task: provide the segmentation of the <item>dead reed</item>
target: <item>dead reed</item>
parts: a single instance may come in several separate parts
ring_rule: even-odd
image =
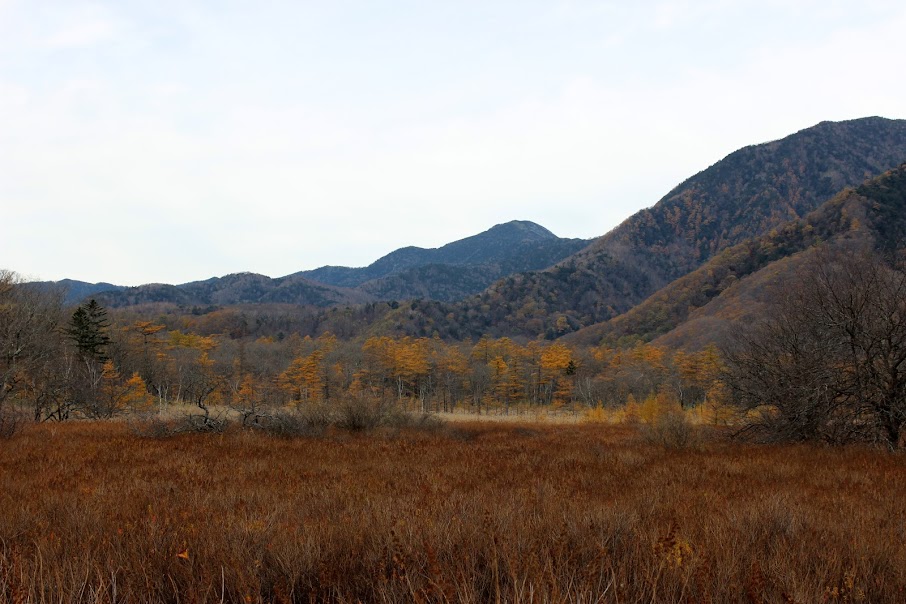
[[[258,433],[188,434],[162,439],[139,438],[121,423],[83,423],[31,426],[0,444],[0,602],[785,602],[904,602],[906,593],[906,457],[868,449],[751,445],[713,441],[686,448],[658,447],[627,426],[462,424],[442,429],[365,433],[330,431],[315,438],[277,438]]]

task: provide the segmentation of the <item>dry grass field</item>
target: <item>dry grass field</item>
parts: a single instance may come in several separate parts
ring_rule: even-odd
[[[159,439],[137,437],[123,423],[75,423],[31,426],[10,440],[0,441],[0,602],[769,602],[906,602],[906,457],[871,449],[752,445],[714,440],[679,449],[657,446],[628,426],[462,423],[431,429],[351,433],[334,430],[320,437],[285,439],[237,430],[218,435],[187,434]]]

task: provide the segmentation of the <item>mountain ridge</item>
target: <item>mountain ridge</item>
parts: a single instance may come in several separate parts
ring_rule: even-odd
[[[530,221],[515,220],[496,225],[481,233],[434,248],[402,247],[384,256],[363,269],[330,266],[274,278],[251,272],[241,272],[178,284],[159,283],[128,287],[104,283],[93,284],[72,280],[41,283],[63,286],[67,291],[66,303],[73,304],[92,296],[113,308],[141,304],[170,303],[182,306],[199,306],[259,303],[286,303],[323,307],[419,297],[450,301],[483,290],[495,280],[509,273],[546,267],[588,244],[588,240],[559,238],[546,228]],[[313,280],[310,275],[320,270],[322,275],[335,275],[334,279]],[[357,271],[369,271],[364,278],[348,278]]]
[[[437,317],[452,315],[455,324],[449,331],[461,337],[479,337],[483,334],[553,338],[621,315],[679,277],[690,272],[721,251],[809,213],[847,186],[854,186],[900,164],[906,156],[906,121],[874,117],[838,122],[824,122],[775,141],[743,147],[680,183],[651,207],[641,210],[582,250],[543,271],[521,273],[505,277],[479,295],[442,308],[427,300],[410,310],[412,314],[423,313],[423,317],[398,317],[396,331],[410,335],[427,335],[419,325],[437,329]]]
[[[434,264],[458,266],[467,265],[483,265],[495,261],[517,257],[528,252],[530,247],[545,249],[549,247],[574,248],[578,249],[591,242],[579,239],[561,239],[544,227],[531,221],[514,220],[495,225],[483,232],[433,248],[423,248],[415,246],[406,246],[395,250],[379,258],[366,267],[326,266],[294,274],[328,285],[354,287],[416,267]]]
[[[245,272],[178,286],[159,286],[109,294],[113,305],[172,300],[182,305],[301,304],[316,307],[363,305],[372,310],[346,309],[355,320],[347,331],[358,337],[377,335],[439,336],[450,340],[495,336],[580,340],[611,322],[597,341],[615,342],[626,336],[648,340],[664,335],[739,279],[803,248],[805,233],[790,229],[847,187],[860,188],[867,178],[899,166],[906,157],[906,120],[865,118],[843,122],[824,122],[775,141],[744,147],[679,183],[651,207],[641,210],[601,237],[591,241],[560,239],[535,223],[512,221],[439,248],[404,247],[384,256],[365,268],[321,267],[313,271],[334,272],[338,279],[354,278],[360,285],[350,288],[311,281],[309,270],[275,279]],[[670,311],[673,284],[689,275],[681,300],[688,306]],[[532,252],[543,270],[521,270],[522,245]],[[331,310],[314,310],[309,325],[335,325]],[[383,305],[375,312],[375,300],[393,301],[405,299],[410,303]],[[715,259],[720,261],[710,275],[699,270]],[[660,299],[661,309],[650,313],[646,301]],[[758,238],[770,235],[765,245],[751,243]],[[455,264],[482,261],[490,257],[495,261],[482,264]],[[561,246],[580,248],[567,254]],[[612,333],[612,326],[632,326]],[[889,239],[904,235],[892,230]],[[476,295],[462,295],[481,288]],[[438,257],[447,263],[430,262]]]
[[[723,344],[739,326],[752,324],[766,317],[770,311],[772,301],[794,288],[804,272],[812,270],[811,263],[821,249],[827,248],[848,254],[859,253],[873,250],[886,257],[894,257],[906,250],[906,163],[853,189],[847,189],[799,222],[802,226],[801,231],[807,235],[797,249],[791,249],[780,257],[753,271],[739,275],[726,287],[718,288],[705,302],[689,310],[683,319],[654,339],[655,343],[676,348],[698,349],[709,343]],[[761,246],[770,245],[771,234],[762,238]],[[697,271],[713,270],[708,263]],[[648,301],[637,307],[643,313]]]

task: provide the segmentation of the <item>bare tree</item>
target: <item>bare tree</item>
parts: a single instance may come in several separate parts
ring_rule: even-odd
[[[60,341],[58,329],[61,319],[62,296],[58,291],[25,283],[19,275],[10,271],[0,270],[0,411],[14,394],[23,389],[39,373],[38,369],[59,353]]]
[[[869,251],[855,250],[839,244],[816,249],[804,272],[800,270],[801,282],[772,309],[771,318],[740,336],[736,346],[727,351],[727,381],[736,402],[756,418],[747,427],[783,440],[822,440],[830,442],[874,440],[898,447],[906,420],[906,272],[902,263]]]
[[[220,416],[213,416],[208,398],[224,384],[224,378],[216,369],[214,361],[209,358],[207,352],[202,352],[194,364],[189,366],[185,378],[185,387],[187,398],[191,400],[202,413],[189,416],[195,423],[194,428],[201,431],[219,431],[225,425]]]

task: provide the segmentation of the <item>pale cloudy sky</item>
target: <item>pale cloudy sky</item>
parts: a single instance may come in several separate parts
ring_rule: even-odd
[[[121,283],[182,282],[246,270],[277,276],[326,264],[363,265],[404,244],[434,247],[513,219],[534,220],[562,236],[589,238],[603,234],[638,209],[652,205],[673,186],[740,147],[779,138],[818,122],[875,115],[906,119],[906,4],[899,0],[614,1],[392,1],[0,0],[0,266],[34,277]]]

